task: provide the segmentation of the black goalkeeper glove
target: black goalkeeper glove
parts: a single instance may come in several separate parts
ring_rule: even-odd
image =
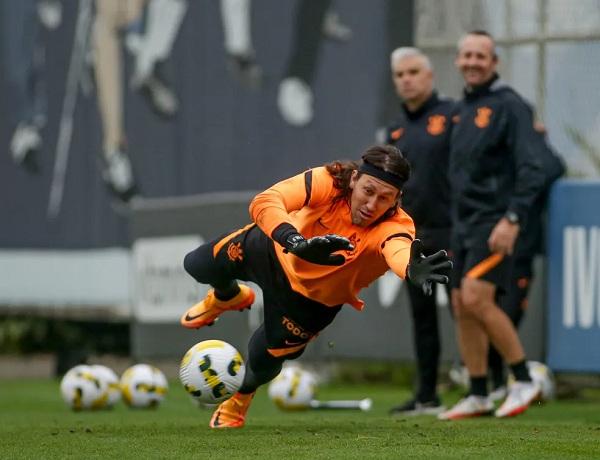
[[[340,254],[331,254],[337,251],[344,250],[352,250],[355,248],[348,239],[339,235],[331,234],[323,236],[316,236],[307,240],[301,235],[297,233],[291,235],[286,239],[284,252],[288,252],[293,254],[302,259],[315,264],[336,266],[343,265],[345,261],[345,257]]]
[[[434,282],[445,284],[449,283],[449,277],[443,273],[448,273],[452,267],[452,263],[449,259],[446,251],[441,250],[432,255],[426,257],[423,253],[423,245],[421,241],[417,239],[412,242],[410,253],[410,260],[407,269],[407,277],[410,282],[419,287],[421,287],[425,295],[431,295],[433,291],[432,284]]]

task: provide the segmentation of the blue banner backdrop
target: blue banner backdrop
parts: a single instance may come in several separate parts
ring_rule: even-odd
[[[549,205],[548,272],[548,363],[553,369],[567,371],[596,372],[600,371],[600,189],[600,181],[562,180],[554,187]]]

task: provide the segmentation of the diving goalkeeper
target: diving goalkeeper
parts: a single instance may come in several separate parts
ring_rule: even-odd
[[[412,219],[400,207],[401,192],[410,172],[409,163],[394,146],[372,146],[363,153],[361,162],[335,161],[282,181],[256,196],[250,204],[252,224],[201,246],[185,256],[185,270],[200,283],[209,284],[213,287],[204,300],[189,309],[181,318],[181,324],[188,328],[198,328],[211,324],[224,311],[249,309],[256,297],[252,289],[236,280],[253,281],[263,289],[264,321],[250,339],[244,381],[238,392],[216,409],[209,424],[213,428],[231,428],[242,427],[256,389],[278,375],[285,360],[299,358],[310,340],[331,323],[344,303],[362,311],[364,304],[358,297],[359,292],[390,269],[399,276],[422,288],[425,293],[431,293],[433,282],[446,283],[452,265],[444,250],[427,257],[422,255],[420,240],[414,240],[415,231]]]

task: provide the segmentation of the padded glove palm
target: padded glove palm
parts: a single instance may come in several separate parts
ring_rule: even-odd
[[[421,287],[425,295],[431,295],[433,291],[432,284],[434,282],[445,284],[449,283],[449,277],[443,273],[448,273],[452,267],[452,263],[449,259],[446,251],[441,250],[432,255],[426,257],[423,253],[423,246],[421,241],[417,239],[411,244],[410,259],[407,269],[407,277],[410,282],[417,286]]]
[[[342,250],[351,250],[355,248],[348,239],[339,235],[331,234],[323,236],[316,236],[306,240],[301,234],[293,234],[287,238],[285,252],[291,253],[302,259],[315,264],[336,266],[343,265],[345,261],[345,257],[340,254],[333,254],[334,252]]]

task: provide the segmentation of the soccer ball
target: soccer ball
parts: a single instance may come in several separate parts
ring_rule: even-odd
[[[241,387],[245,374],[245,365],[239,352],[229,343],[219,340],[207,340],[198,343],[189,349],[184,356],[180,365],[180,380],[186,391],[202,404],[217,404],[231,397]]]
[[[111,369],[102,365],[91,365],[91,369],[94,375],[104,383],[106,387],[107,396],[106,407],[113,407],[121,398],[121,390],[118,375]]]
[[[467,368],[463,365],[459,363],[454,363],[449,371],[449,377],[452,383],[459,387],[465,389],[469,389],[469,374]]]
[[[556,387],[554,376],[550,368],[543,363],[535,361],[527,361],[527,366],[532,380],[540,385],[541,389],[541,400],[546,401],[555,399]]]
[[[106,406],[108,397],[107,390],[107,384],[98,378],[90,366],[84,365],[78,365],[68,371],[61,380],[60,389],[62,397],[66,404],[74,410],[100,409]]]
[[[129,407],[142,408],[157,407],[162,401],[168,390],[168,385],[165,375],[157,368],[147,364],[138,364],[126,369],[121,377],[120,383],[123,399]]]
[[[308,409],[315,394],[317,383],[315,376],[311,373],[296,366],[290,366],[284,368],[278,376],[269,384],[268,393],[270,398],[281,410],[297,410]]]

